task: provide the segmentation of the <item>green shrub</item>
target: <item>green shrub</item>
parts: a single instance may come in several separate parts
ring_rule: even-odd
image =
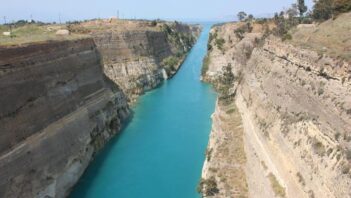
[[[154,20],[151,22],[151,26],[155,27],[156,25],[157,27],[157,22],[158,21]]]
[[[222,38],[218,38],[220,39],[216,39],[215,42],[218,48],[218,49],[223,50],[223,46],[225,42],[226,41]]]
[[[315,138],[313,138],[312,143],[312,147],[315,153],[319,155],[319,156],[323,156],[324,155],[326,151],[325,150],[325,146],[319,141]]]
[[[177,69],[176,68],[176,67],[179,61],[179,59],[175,56],[172,56],[165,58],[162,62],[161,64],[165,69],[168,74]]]
[[[210,177],[209,179],[201,179],[199,184],[196,190],[204,196],[213,196],[219,193],[219,189],[218,189],[216,181],[214,177]]]
[[[283,35],[282,39],[283,41],[287,40],[291,40],[292,38],[291,34],[287,33]]]
[[[348,162],[344,162],[342,165],[341,170],[343,174],[348,174],[350,172],[351,166]]]
[[[203,63],[201,71],[202,75],[205,75],[208,70],[210,62],[210,58],[207,54],[203,60]]]
[[[239,40],[242,40],[244,38],[244,34],[247,32],[250,32],[248,33],[252,32],[253,28],[250,22],[247,23],[241,26],[234,30],[234,32],[236,36]]]
[[[296,175],[297,176],[300,183],[304,186],[305,185],[305,181],[303,177],[299,171]]]
[[[233,97],[233,93],[230,93],[230,89],[234,86],[233,85],[235,78],[233,73],[232,72],[232,67],[230,63],[228,65],[223,67],[222,70],[223,75],[219,78],[218,82],[217,89],[219,93],[219,99],[223,102],[229,102],[232,97]]]
[[[206,153],[207,161],[210,161],[212,156],[213,149],[206,149]]]
[[[239,40],[242,40],[244,37],[245,30],[242,28],[236,28],[238,29],[234,30],[234,32],[236,36]]]
[[[227,114],[231,114],[235,112],[235,109],[230,109],[226,111]]]
[[[282,186],[281,185],[276,178],[274,174],[270,173],[268,176],[269,179],[273,190],[276,196],[281,197],[285,197],[285,188]]]
[[[319,87],[318,90],[318,94],[319,96],[323,94],[324,92],[324,91],[323,87]]]

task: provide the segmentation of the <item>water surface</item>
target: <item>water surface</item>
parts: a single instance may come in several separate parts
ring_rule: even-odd
[[[200,79],[202,60],[206,53],[210,24],[205,24],[202,34],[183,64],[181,68],[174,78],[164,83],[158,88],[140,97],[137,105],[133,108],[134,116],[131,121],[118,137],[114,138],[97,156],[78,183],[71,195],[72,198],[106,198],[110,197],[119,198],[191,198],[200,197],[195,190],[201,176],[201,172],[211,124],[210,116],[214,109],[216,95],[209,85],[202,83]]]

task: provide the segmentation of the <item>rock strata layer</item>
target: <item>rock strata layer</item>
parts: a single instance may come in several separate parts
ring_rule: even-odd
[[[247,159],[245,173],[248,186],[248,197],[351,197],[351,133],[351,66],[348,62],[319,54],[313,51],[294,46],[273,36],[263,39],[260,31],[256,29],[251,33],[246,33],[242,39],[238,38],[233,31],[241,25],[237,23],[231,23],[213,27],[212,32],[213,39],[209,43],[211,49],[207,55],[203,79],[216,84],[221,76],[223,66],[231,64],[238,84],[236,90],[235,103],[241,115],[244,132],[244,146]],[[214,166],[222,161],[230,161],[233,155],[222,152],[221,159],[209,160],[204,168],[204,177],[213,170],[205,168]],[[220,193],[234,191],[233,185],[221,185],[217,197],[233,197],[234,193],[224,194]],[[216,147],[216,143],[215,134],[211,134],[209,148]],[[224,44],[218,47],[218,39],[224,39]],[[229,181],[229,175],[225,175],[223,181]]]
[[[169,73],[164,71],[167,64],[162,64],[163,60],[175,55],[180,51],[179,45],[184,47],[174,66],[178,67],[195,40],[198,28],[181,24],[168,23],[173,35],[167,35],[162,29],[151,31],[145,30],[141,27],[137,30],[126,27],[122,32],[114,33],[115,30],[91,31],[91,38],[51,41],[47,41],[10,46],[0,46],[0,179],[0,197],[66,197],[97,152],[123,127],[123,123],[130,117],[129,103],[145,91],[155,87],[169,76],[174,74],[176,70]],[[178,38],[188,38],[192,40],[183,45],[181,39],[172,44],[174,35]],[[139,23],[130,20],[129,24]]]
[[[121,87],[128,97],[131,103],[135,102],[136,98],[146,91],[156,87],[163,81],[173,76],[179,68],[187,53],[195,42],[200,30],[200,26],[191,26],[182,24],[177,22],[173,23],[167,22],[159,22],[154,26],[144,22],[136,22],[138,26],[134,27],[127,23],[121,23],[114,24],[113,22],[103,29],[93,29],[91,24],[83,24],[83,28],[91,29],[91,33],[98,48],[101,53],[103,60],[105,74],[113,81]]]

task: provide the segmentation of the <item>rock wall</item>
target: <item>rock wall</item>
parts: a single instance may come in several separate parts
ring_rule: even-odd
[[[229,63],[231,64],[238,83],[235,100],[237,106],[241,114],[244,130],[244,145],[247,159],[245,172],[248,185],[249,197],[351,197],[350,183],[351,179],[350,165],[351,161],[351,71],[351,66],[346,62],[291,45],[272,36],[262,40],[260,31],[254,31],[246,34],[242,40],[238,39],[233,31],[240,24],[227,24],[213,28],[212,33],[217,32],[217,37],[226,40],[222,50],[217,49],[214,39],[210,44],[214,47],[209,53],[208,66],[203,79],[216,83],[221,74],[221,68]],[[227,159],[232,156],[223,154]]]
[[[130,102],[135,102],[136,98],[146,91],[156,87],[164,80],[170,78],[175,74],[185,57],[187,53],[191,48],[195,41],[200,29],[198,26],[191,26],[178,23],[160,22],[156,27],[136,28],[129,29],[127,24],[121,24],[116,27],[112,25],[110,28],[101,30],[93,30],[92,35],[98,48],[102,55],[104,64],[104,70],[107,76],[120,86],[130,99]],[[147,22],[140,22],[140,26],[147,26]],[[119,26],[126,27],[125,30]]]
[[[100,59],[100,55],[92,39],[82,39],[84,40],[46,42],[42,43],[0,48],[0,86],[1,94],[0,105],[1,109],[0,114],[0,197],[64,197],[86,168],[94,153],[121,128],[121,123],[128,117],[129,109],[126,98],[121,90],[104,76]]]
[[[0,197],[66,197],[71,189],[81,176],[96,152],[103,147],[108,140],[118,133],[130,114],[129,103],[135,101],[137,96],[161,83],[161,81],[175,74],[186,54],[194,42],[199,30],[198,26],[191,26],[174,23],[162,22],[170,29],[149,29],[143,26],[151,22],[122,21],[130,26],[121,26],[117,29],[106,24],[98,24],[100,29],[94,30],[84,29],[83,34],[90,33],[91,37],[78,39],[61,38],[56,41],[48,41],[10,46],[0,46],[0,191]],[[176,61],[163,61],[170,57],[177,57]],[[170,63],[174,64],[170,70],[166,71]],[[95,24],[100,22],[90,21]]]

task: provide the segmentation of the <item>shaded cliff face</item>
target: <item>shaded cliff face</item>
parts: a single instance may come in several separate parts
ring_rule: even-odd
[[[102,66],[100,62],[101,58],[92,39],[84,39],[82,40],[46,42],[19,46],[0,48],[0,88],[2,96],[0,100],[0,178],[0,197],[42,197],[46,196],[55,197],[64,197],[80,176],[97,150],[121,128],[121,122],[128,117],[129,110],[126,98],[121,90],[104,76]]]
[[[96,23],[89,23],[81,24],[79,28],[83,28],[89,30],[98,48],[102,55],[104,64],[104,71],[109,78],[119,85],[128,96],[131,102],[135,102],[137,97],[147,91],[159,85],[164,80],[174,75],[185,57],[186,53],[190,50],[196,39],[199,33],[199,26],[194,26],[184,25],[179,23],[163,22],[157,22],[156,24],[146,21],[129,21],[114,20],[110,21],[100,21]]]
[[[174,23],[163,22],[155,25],[146,21],[128,21],[120,20],[113,22],[106,20],[98,20],[68,27],[73,34],[66,37],[55,37],[54,41],[45,41],[24,44],[33,40],[22,37],[16,41],[23,44],[14,46],[0,46],[0,104],[0,197],[65,197],[84,171],[98,150],[103,147],[108,140],[120,131],[124,121],[129,117],[130,111],[128,102],[134,102],[137,96],[158,85],[164,80],[174,75],[194,42],[200,30],[197,26],[191,26]]]
[[[230,63],[237,80],[233,87],[236,91],[235,102],[241,114],[244,130],[243,141],[247,160],[246,165],[246,178],[248,185],[249,197],[270,197],[274,196],[297,197],[351,197],[350,185],[351,181],[350,163],[351,157],[351,98],[350,65],[345,61],[331,58],[313,51],[294,46],[271,36],[262,41],[261,31],[254,31],[246,34],[242,40],[237,38],[233,30],[239,27],[239,24],[226,24],[212,28],[212,33],[225,40],[221,50],[219,49],[214,39],[210,43],[213,47],[208,56],[204,79],[216,84],[222,75],[222,67]],[[223,162],[233,156],[222,153]]]

